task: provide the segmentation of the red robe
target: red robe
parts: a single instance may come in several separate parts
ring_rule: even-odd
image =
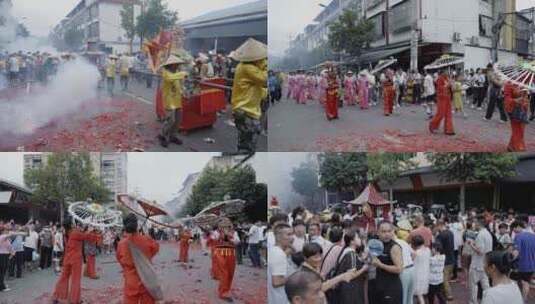
[[[90,241],[95,242],[99,239],[93,233],[85,233],[75,228],[74,228],[68,233],[68,237],[65,249],[65,255],[63,261],[63,266],[61,275],[56,284],[53,294],[53,300],[67,300],[68,302],[73,304],[80,303],[81,299],[81,286],[82,264],[83,264],[82,257],[82,249],[84,241]]]
[[[137,273],[132,257],[128,248],[128,241],[133,242],[143,253],[147,258],[151,259],[159,252],[159,244],[149,237],[143,235],[137,234],[128,234],[118,243],[116,257],[123,270],[124,283],[123,296],[123,304],[136,304],[141,303],[146,304],[150,304],[154,303],[154,300],[142,283]]]
[[[189,246],[192,236],[190,232],[184,232],[180,234],[179,245],[179,250],[180,248],[179,255],[179,261],[183,263],[187,263],[189,259]]]
[[[455,134],[453,126],[452,113],[452,97],[449,79],[447,75],[440,75],[437,80],[437,112],[434,117],[429,124],[429,128],[430,132],[433,132],[439,128],[442,120],[445,120],[444,125],[445,129],[445,134],[451,135]]]
[[[513,83],[508,82],[504,86],[504,93],[505,109],[507,113],[511,113],[517,105],[515,99],[522,96],[522,101],[520,105],[524,111],[528,111],[528,106],[529,102],[526,93],[523,97],[520,89],[512,84]],[[511,132],[512,130],[510,141],[507,148],[509,152],[518,152],[525,151],[526,147],[524,139],[525,127],[525,123],[516,120],[510,119],[511,125]]]
[[[233,230],[228,236],[224,236],[222,231],[220,231],[220,238],[215,243],[212,258],[215,271],[218,275],[219,284],[218,291],[218,297],[223,298],[230,297],[230,293],[235,270],[236,264],[235,246],[233,240]]]
[[[338,117],[338,85],[336,75],[329,74],[327,79],[328,83],[326,91],[326,102],[325,106],[326,114],[328,120],[337,119]]]
[[[387,116],[391,115],[393,112],[393,101],[395,96],[395,92],[393,83],[389,78],[382,83],[383,89],[384,109],[384,115]]]

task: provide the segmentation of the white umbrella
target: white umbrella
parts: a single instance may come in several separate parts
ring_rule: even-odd
[[[453,66],[459,64],[464,63],[464,58],[450,55],[443,55],[432,63],[424,67],[425,70],[436,69]]]
[[[494,68],[495,72],[503,79],[511,82],[523,88],[531,91],[535,91],[535,61],[530,62],[522,62],[518,64],[502,63],[495,63]]]
[[[68,208],[69,213],[75,221],[83,224],[88,225],[102,229],[117,226],[122,226],[121,219],[122,219],[122,215],[120,211],[106,207],[96,203],[82,201],[80,202],[75,202],[70,204]]]
[[[379,61],[375,68],[370,71],[371,74],[375,74],[396,63],[397,63],[398,60],[394,58],[390,58],[388,59]]]

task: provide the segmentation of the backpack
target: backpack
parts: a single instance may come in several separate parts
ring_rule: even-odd
[[[339,267],[340,263],[340,259],[342,255],[347,247],[348,246],[344,246],[341,251],[336,260],[336,264],[335,265],[326,275],[325,280],[329,280],[337,276],[338,274]],[[335,287],[328,290],[325,293],[328,303],[337,303],[337,297],[338,293],[337,290],[337,286],[335,286]],[[323,266],[323,264],[326,258],[335,245],[333,245],[329,250],[322,261],[321,267],[320,270]]]

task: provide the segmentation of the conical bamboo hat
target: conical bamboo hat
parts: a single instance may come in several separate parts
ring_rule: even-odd
[[[234,51],[231,58],[235,59],[235,60],[243,62],[251,62],[256,61],[267,58],[267,46],[264,44],[250,37],[247,41]]]

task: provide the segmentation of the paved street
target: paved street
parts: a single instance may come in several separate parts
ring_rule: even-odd
[[[176,261],[178,254],[178,243],[162,242],[160,246],[160,252],[153,261],[159,274],[164,287],[165,304],[198,304],[227,303],[217,299],[217,282],[209,278],[209,271],[210,261],[208,257],[203,255],[198,248],[193,249],[190,256],[192,268],[184,269]],[[115,304],[122,303],[122,274],[114,255],[105,255],[97,258],[97,269],[101,279],[93,280],[82,278],[82,300],[86,303],[106,303]],[[23,279],[10,280],[6,283],[13,289],[5,293],[0,293],[0,304],[37,304],[48,303],[56,281],[58,277],[50,270],[32,272],[25,273]],[[238,265],[235,274],[232,291],[235,300],[234,303],[257,304],[267,303],[266,274],[266,269],[255,269],[251,267],[248,259],[244,259],[245,265]]]
[[[440,132],[431,135],[428,130],[428,121],[423,107],[415,105],[405,105],[394,115],[390,117],[383,116],[382,104],[363,111],[357,106],[345,106],[339,110],[339,120],[327,121],[323,108],[317,101],[310,101],[305,105],[298,105],[293,101],[283,100],[271,108],[268,114],[269,124],[269,151],[352,151],[375,152],[379,151],[400,152],[426,151],[449,152],[455,151],[460,152],[505,152],[510,136],[510,123],[505,124],[499,123],[499,117],[497,109],[492,121],[483,121],[484,111],[466,109],[468,117],[464,119],[460,113],[454,114],[454,125],[457,136],[447,136]],[[535,126],[531,124],[526,127],[525,137],[528,150],[535,151]]]
[[[111,99],[102,91],[98,100],[89,100],[75,112],[56,118],[45,125],[28,134],[21,134],[16,130],[6,134],[1,134],[0,149],[6,151],[55,151],[76,150],[109,151],[201,151],[235,152],[237,148],[237,132],[231,120],[230,106],[218,119],[213,127],[197,130],[181,135],[184,144],[180,146],[172,144],[166,149],[160,146],[157,139],[161,124],[156,120],[155,113],[154,99],[155,89],[147,89],[144,84],[131,80],[128,92],[120,92],[118,80],[115,89],[116,95]],[[267,136],[260,136],[257,151],[267,151]],[[3,99],[0,108],[0,112],[2,106],[9,107],[10,100]]]

